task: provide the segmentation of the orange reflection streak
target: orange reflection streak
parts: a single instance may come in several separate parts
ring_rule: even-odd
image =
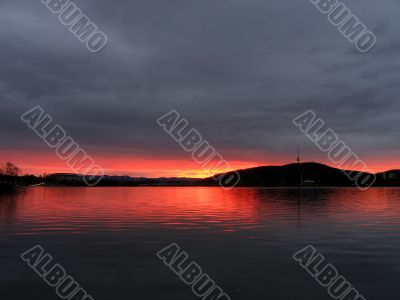
[[[205,188],[201,187],[189,188],[153,188],[149,187],[129,188],[28,188],[29,197],[19,196],[23,199],[17,200],[19,204],[16,210],[16,219],[20,221],[33,222],[42,221],[41,216],[46,216],[55,228],[72,227],[83,218],[87,224],[99,223],[107,227],[119,227],[129,223],[160,223],[166,225],[180,224],[185,223],[188,227],[196,226],[200,223],[226,223],[241,221],[245,224],[253,224],[257,217],[257,203],[255,190],[247,189],[238,189],[234,192],[226,191],[220,188]]]
[[[372,188],[367,191],[362,192],[355,188],[300,189],[263,189],[239,188],[227,191],[217,187],[147,187],[125,188],[52,188],[38,187],[27,189],[25,193],[17,193],[13,199],[2,198],[0,202],[0,220],[5,220],[10,224],[16,224],[27,228],[27,234],[37,234],[54,231],[66,231],[77,233],[95,229],[128,230],[147,227],[156,224],[153,228],[170,227],[181,230],[186,229],[219,229],[224,231],[255,230],[267,227],[272,230],[299,226],[299,224],[315,226],[345,226],[354,222],[361,226],[375,226],[372,224],[400,224],[399,213],[400,188]]]

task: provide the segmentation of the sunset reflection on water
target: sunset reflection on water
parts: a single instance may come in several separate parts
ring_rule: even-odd
[[[253,299],[262,297],[266,299],[328,299],[326,294],[292,260],[292,253],[311,243],[330,260],[369,299],[397,299],[400,289],[393,279],[400,275],[400,188],[373,188],[363,192],[353,188],[311,188],[307,189],[287,188],[236,188],[228,191],[217,187],[146,187],[124,188],[58,188],[36,187],[0,198],[0,262],[5,273],[19,275],[0,277],[4,298],[17,300],[30,299],[50,300],[55,298],[45,285],[38,286],[35,275],[27,272],[19,257],[19,253],[39,243],[61,261],[66,268],[75,274],[96,299],[132,299],[194,299],[187,287],[177,280],[159,261],[155,253],[172,242],[179,243],[228,292],[232,299]],[[39,289],[35,298],[30,294],[30,289]]]

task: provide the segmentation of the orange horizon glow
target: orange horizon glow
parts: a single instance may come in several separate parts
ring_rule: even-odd
[[[211,176],[217,173],[222,173],[222,169],[210,174],[207,170],[203,169],[201,165],[191,160],[191,157],[172,159],[157,157],[152,158],[144,157],[136,157],[128,156],[124,157],[118,155],[114,156],[93,156],[96,163],[102,167],[107,175],[126,175],[134,177],[180,177],[203,178]],[[64,161],[58,158],[56,154],[50,151],[34,152],[27,153],[22,151],[2,151],[0,154],[0,162],[11,161],[21,169],[23,174],[31,174],[38,175],[56,173],[76,173],[68,167]],[[257,157],[253,160],[228,160],[232,167],[230,170],[244,169],[261,166],[279,165],[283,165],[295,162],[293,157],[275,157],[275,159],[266,159],[263,157]],[[376,173],[396,169],[400,169],[400,160],[388,158],[384,160],[376,158],[370,162],[364,160],[370,169]],[[314,159],[307,158],[308,162],[314,161],[322,163],[332,167],[339,168],[333,164],[318,157]]]

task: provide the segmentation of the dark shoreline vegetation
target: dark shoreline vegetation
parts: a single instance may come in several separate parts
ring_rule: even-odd
[[[324,165],[319,163],[309,162],[311,163],[291,164],[280,166],[264,166],[240,170],[236,170],[240,176],[240,180],[237,187],[352,187],[356,186],[355,181],[348,178],[342,170]],[[0,192],[11,192],[16,190],[21,187],[40,185],[49,187],[56,186],[76,187],[81,186],[86,186],[81,175],[75,174],[54,174],[39,176],[29,175],[19,176],[20,170],[11,163],[8,163],[8,168],[2,165],[0,179]],[[193,178],[152,178],[121,176],[106,176],[95,186],[100,187],[127,187],[150,186],[219,186],[218,182],[212,177],[203,179]],[[400,187],[400,170],[391,170],[384,172],[375,174],[376,180],[372,186],[379,187]],[[354,177],[360,176],[361,177],[371,175],[371,174],[355,171],[350,171]],[[232,172],[227,172],[227,177]]]
[[[28,186],[43,183],[45,180],[45,176],[24,175],[20,176],[21,170],[11,162],[10,162],[0,164],[0,193],[9,193],[17,191],[19,187]]]

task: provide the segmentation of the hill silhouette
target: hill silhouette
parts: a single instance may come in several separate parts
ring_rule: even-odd
[[[283,186],[337,186],[348,187],[355,186],[355,182],[346,176],[343,170],[318,163],[312,162],[298,164],[296,163],[279,166],[264,166],[246,169],[237,170],[240,176],[240,180],[237,186],[272,186],[276,187]],[[200,185],[216,185],[218,184],[213,177],[210,177],[199,181]],[[355,176],[367,176],[372,174],[356,171],[345,171]],[[233,172],[228,172],[225,174],[229,174]]]

